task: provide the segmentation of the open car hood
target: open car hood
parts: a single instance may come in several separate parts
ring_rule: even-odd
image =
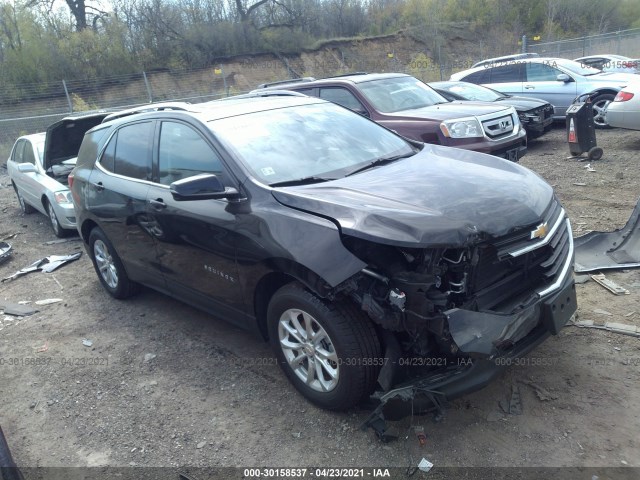
[[[524,167],[492,156],[465,150],[426,144],[422,151],[412,157],[341,179],[324,183],[273,189],[273,195],[281,204],[332,219],[339,225],[342,233],[386,244],[413,247],[440,246],[461,246],[509,233],[515,229],[537,224],[551,203],[553,196],[553,189],[537,175]]]
[[[85,134],[88,130],[101,123],[104,118],[108,115],[108,112],[100,112],[85,115],[71,116],[65,118],[49,126],[46,132],[43,162],[43,167],[46,171],[50,171],[53,166],[61,164],[62,162],[76,157]]]

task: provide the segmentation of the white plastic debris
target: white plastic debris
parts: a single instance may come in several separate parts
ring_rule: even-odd
[[[48,298],[50,299],[46,299],[35,301],[35,304],[40,306],[47,305],[60,302],[64,300],[60,298]]]
[[[87,339],[83,339],[82,342],[83,345],[87,347],[91,347],[93,344],[93,342],[91,340]]]
[[[419,470],[425,472],[429,472],[432,467],[433,467],[433,463],[432,463],[425,458],[423,457],[421,461],[419,462],[418,467]]]

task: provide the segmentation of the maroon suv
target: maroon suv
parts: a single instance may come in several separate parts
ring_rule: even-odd
[[[526,134],[519,121],[517,113],[513,107],[482,102],[472,102],[448,101],[426,84],[411,76],[397,73],[381,74],[358,73],[318,80],[307,78],[259,85],[261,89],[291,90],[337,103],[367,117],[405,137],[423,142],[467,149],[491,154],[517,162],[527,151]]]

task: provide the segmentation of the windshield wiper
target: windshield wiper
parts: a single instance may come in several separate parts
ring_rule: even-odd
[[[366,165],[349,172],[345,176],[345,177],[353,175],[369,169],[375,167],[387,164],[403,158],[407,158],[412,156],[416,154],[416,151],[411,151],[413,152],[387,157],[382,157],[375,160],[371,162]]]
[[[325,178],[313,176],[291,180],[287,180],[273,183],[269,184],[270,187],[277,187],[292,186],[324,182],[332,180],[335,180],[335,178]]]

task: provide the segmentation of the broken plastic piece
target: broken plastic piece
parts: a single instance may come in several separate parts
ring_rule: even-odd
[[[620,286],[612,280],[606,278],[605,274],[595,274],[590,277],[599,284],[611,292],[616,295],[624,295],[622,294],[629,295],[630,291]]]
[[[23,268],[12,275],[1,280],[1,282],[14,279],[32,272],[40,270],[45,273],[49,273],[55,270],[65,264],[76,260],[80,258],[83,252],[78,252],[70,255],[53,255],[40,259],[28,266]]]
[[[586,272],[604,269],[617,269],[633,267],[640,267],[640,197],[633,211],[625,226],[612,232],[590,232],[574,240],[575,254],[575,264],[574,271],[579,272]]]
[[[83,345],[87,347],[89,347],[93,346],[93,342],[91,340],[87,339],[83,339],[82,342]]]
[[[12,253],[12,246],[8,243],[3,241],[1,242],[0,243],[0,263],[2,263],[7,260],[8,260]]]
[[[434,464],[423,457],[419,463],[418,465],[418,469],[423,472],[429,472],[434,465]]]
[[[60,298],[48,298],[50,299],[46,299],[35,301],[35,305],[37,305],[42,306],[51,304],[61,302],[64,300]]]
[[[34,308],[24,305],[9,303],[5,303],[0,305],[0,310],[4,311],[5,315],[22,316],[26,316],[31,315],[39,311]]]

